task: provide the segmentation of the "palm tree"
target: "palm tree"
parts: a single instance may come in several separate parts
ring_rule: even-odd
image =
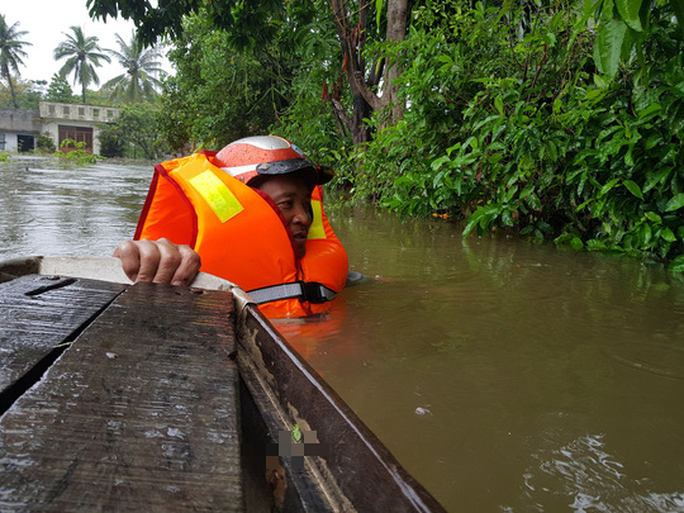
[[[72,73],[74,74],[74,84],[80,83],[82,87],[82,102],[86,103],[86,87],[92,83],[98,85],[100,80],[95,71],[95,67],[101,67],[100,60],[110,63],[110,59],[98,45],[98,38],[95,36],[85,37],[81,28],[77,26],[71,26],[73,35],[65,34],[68,38],[58,45],[54,51],[54,58],[57,60],[67,57],[67,60],[60,70],[60,74],[63,78]]]
[[[111,99],[119,98],[131,103],[135,103],[154,97],[157,93],[155,88],[162,84],[155,74],[164,75],[163,70],[159,61],[161,57],[160,52],[152,48],[144,48],[133,31],[129,45],[126,44],[119,34],[115,34],[120,51],[107,50],[127,72],[112,79],[105,84],[103,88],[111,90]]]
[[[7,25],[4,15],[0,14],[0,72],[9,85],[15,110],[18,108],[13,82],[10,72],[13,71],[19,76],[19,66],[24,64],[21,58],[26,58],[27,54],[21,47],[32,44],[19,39],[29,32],[23,31],[18,31],[19,22],[15,22],[11,27]]]

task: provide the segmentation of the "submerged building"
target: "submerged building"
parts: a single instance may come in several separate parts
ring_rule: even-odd
[[[28,152],[36,148],[36,142],[39,136],[49,136],[58,148],[64,139],[71,139],[77,142],[85,142],[85,149],[92,153],[100,153],[99,131],[103,124],[115,122],[120,113],[120,109],[112,107],[41,101],[38,110],[0,109],[0,151],[19,152]]]

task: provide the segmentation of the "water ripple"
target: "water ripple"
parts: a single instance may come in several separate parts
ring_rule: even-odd
[[[591,512],[684,512],[684,491],[661,492],[652,490],[649,479],[636,479],[628,475],[623,464],[618,457],[606,450],[605,434],[590,434],[578,437],[566,444],[551,450],[536,453],[534,457],[538,462],[538,466],[528,468],[523,475],[523,484],[521,488],[522,510],[545,511],[555,509],[550,505],[566,504],[569,509],[578,513]],[[512,506],[501,506],[501,511],[512,512],[519,509]]]

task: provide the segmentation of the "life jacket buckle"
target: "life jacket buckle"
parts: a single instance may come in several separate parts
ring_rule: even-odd
[[[300,298],[300,302],[308,301],[309,303],[316,304],[324,303],[332,300],[336,297],[336,293],[322,284],[317,282],[300,282],[302,289],[302,295]]]

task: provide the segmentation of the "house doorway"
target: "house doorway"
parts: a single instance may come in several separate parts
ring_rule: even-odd
[[[35,147],[35,140],[34,136],[30,135],[25,135],[17,134],[17,147],[18,151],[22,153],[26,153],[32,151]]]

